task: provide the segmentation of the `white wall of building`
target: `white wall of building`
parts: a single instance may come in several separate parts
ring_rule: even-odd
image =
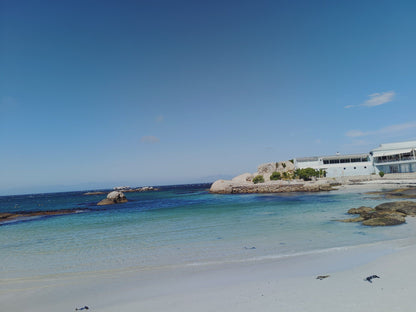
[[[338,177],[349,176],[370,175],[376,173],[376,169],[373,165],[372,158],[366,162],[343,163],[337,164],[324,164],[322,158],[318,158],[318,160],[314,161],[297,161],[295,158],[295,168],[297,169],[312,168],[317,170],[321,170],[321,169],[326,171],[326,177]]]
[[[329,167],[326,169],[327,175],[325,176],[330,177],[355,176],[364,175],[370,175],[374,173],[375,173],[374,168],[372,162],[368,161],[370,162],[351,163],[345,164],[334,164],[326,165]]]

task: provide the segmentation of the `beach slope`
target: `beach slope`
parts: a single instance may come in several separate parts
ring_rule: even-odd
[[[4,311],[73,311],[77,308],[88,306],[90,311],[275,311],[390,311],[411,311],[414,306],[413,294],[416,290],[415,273],[413,263],[416,256],[416,244],[410,239],[361,246],[338,248],[288,257],[181,266],[146,271],[133,269],[120,271],[96,272],[26,279],[1,280],[0,297]],[[373,275],[380,276],[370,282],[364,279]],[[320,276],[330,275],[322,280],[316,278]],[[409,221],[416,227],[415,219]]]

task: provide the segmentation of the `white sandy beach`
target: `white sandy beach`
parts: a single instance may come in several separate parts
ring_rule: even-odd
[[[415,305],[413,295],[416,291],[416,274],[413,265],[416,254],[416,237],[410,237],[401,240],[389,241],[359,246],[336,248],[287,257],[254,258],[240,261],[179,266],[148,270],[140,270],[136,268],[78,274],[65,274],[43,277],[4,280],[0,278],[0,299],[2,311],[73,311],[77,308],[88,306],[90,311],[112,312],[117,311],[127,312],[146,311],[258,311],[376,311],[380,312],[405,311],[412,311]],[[359,186],[362,191],[378,189],[381,185],[373,185]],[[407,226],[416,227],[416,218],[407,217]],[[342,186],[339,191],[357,191],[356,186]],[[380,276],[371,283],[363,279],[372,275]],[[322,280],[315,279],[320,275],[330,275]]]
[[[98,273],[65,275],[36,279],[1,281],[0,299],[3,311],[73,311],[78,307],[88,306],[90,311],[268,311],[411,311],[414,306],[413,294],[416,290],[416,274],[413,268],[413,263],[416,256],[416,244],[413,238],[403,240],[378,243],[366,246],[334,249],[322,252],[285,258],[195,266],[188,266],[147,271],[96,272]],[[374,274],[380,277],[369,284],[364,278]],[[323,280],[316,280],[317,275],[331,275]],[[416,219],[409,219],[411,226],[416,226]]]

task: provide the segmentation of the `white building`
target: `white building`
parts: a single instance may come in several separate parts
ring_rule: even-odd
[[[403,173],[416,172],[416,156],[415,158],[416,141],[412,141],[408,142],[405,142],[382,144],[377,148],[373,149],[370,154],[373,158],[373,163],[377,171],[382,171],[385,173]]]
[[[382,171],[385,173],[401,173],[416,172],[416,140],[409,142],[405,142],[382,144],[377,148],[373,149],[370,153],[345,155],[310,157],[298,158],[294,159],[295,169],[309,168],[308,167],[318,170],[326,170],[326,177],[336,177],[362,175],[369,175],[378,173]]]
[[[349,155],[344,155],[326,156],[316,157],[298,158],[294,159],[295,169],[301,169],[310,167],[317,170],[324,170],[327,177],[336,177],[360,175],[369,175],[375,173],[374,167],[373,166],[372,159],[370,154],[353,154]]]

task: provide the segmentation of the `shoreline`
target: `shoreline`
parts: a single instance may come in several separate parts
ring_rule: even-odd
[[[414,306],[411,296],[406,297],[401,294],[412,293],[416,288],[413,282],[412,261],[416,255],[416,241],[412,238],[391,241],[386,241],[367,245],[333,249],[317,253],[280,258],[244,262],[156,269],[148,271],[139,271],[132,269],[122,270],[118,272],[100,272],[50,277],[38,279],[21,279],[2,282],[0,293],[3,308],[9,311],[42,311],[49,309],[60,311],[73,310],[77,307],[88,306],[91,311],[186,311],[273,311],[277,310],[292,311],[375,311],[394,311],[400,299],[400,310],[410,309]],[[364,281],[365,277],[376,274],[381,277],[372,283]],[[322,281],[315,278],[320,275],[330,275]],[[416,226],[416,219],[412,219],[411,226]]]
[[[106,271],[58,274],[36,277],[0,279],[0,298],[3,308],[8,311],[73,311],[77,308],[88,306],[90,311],[108,312],[113,311],[129,312],[138,311],[236,311],[310,311],[314,312],[339,311],[376,311],[383,312],[412,310],[414,304],[411,295],[416,289],[412,264],[416,254],[416,238],[410,236],[400,239],[383,241],[361,245],[356,245],[318,250],[298,254],[249,258],[233,261],[217,261],[210,263],[185,264],[148,269],[140,269],[136,267],[124,268]],[[403,184],[365,183],[343,185],[332,192],[364,192],[396,187]],[[416,217],[409,217],[406,223],[411,229],[416,229]],[[370,283],[363,279],[376,274],[379,278]],[[326,275],[330,276],[320,281],[316,277]]]
[[[49,276],[0,280],[0,298],[3,308],[8,311],[43,311],[47,309],[59,311],[69,311],[79,307],[88,306],[90,310],[106,312],[115,311],[129,312],[138,311],[263,311],[373,311],[395,311],[400,300],[400,311],[413,308],[412,296],[403,296],[415,292],[416,286],[413,281],[412,262],[416,254],[416,238],[410,237],[404,239],[390,240],[367,244],[333,248],[286,256],[266,257],[262,259],[245,259],[238,261],[192,264],[144,270],[136,268],[125,268],[118,270],[65,274],[57,274]],[[375,274],[381,277],[372,283],[363,280],[367,277]],[[413,228],[416,228],[416,218],[410,218],[407,224]],[[318,281],[317,276],[330,276]]]

